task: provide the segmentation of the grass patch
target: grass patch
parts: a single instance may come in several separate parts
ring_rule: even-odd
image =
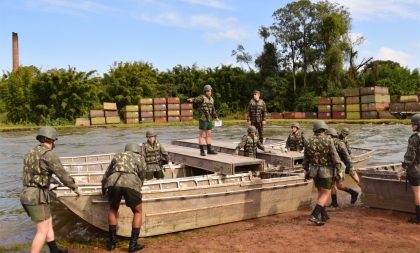
[[[31,245],[30,241],[29,243],[17,244],[12,246],[8,246],[6,247],[0,246],[0,253],[12,252],[21,251],[25,250],[30,249]]]

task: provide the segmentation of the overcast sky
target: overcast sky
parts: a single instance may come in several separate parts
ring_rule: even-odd
[[[100,73],[107,72],[114,61],[146,61],[162,71],[169,69],[178,64],[190,66],[196,64],[201,67],[215,67],[224,64],[236,64],[230,52],[241,43],[253,56],[262,51],[262,42],[257,33],[259,26],[270,26],[273,22],[272,13],[277,9],[282,7],[291,1],[257,0],[104,0],[0,0],[0,71],[10,71],[12,67],[11,32],[17,32],[19,36],[20,58],[20,65],[34,65],[42,69],[75,67],[80,71],[96,70]],[[366,37],[365,43],[359,48],[360,54],[359,61],[366,57],[396,61],[412,69],[420,67],[420,0],[337,0],[337,2],[348,7],[352,15],[352,34]]]

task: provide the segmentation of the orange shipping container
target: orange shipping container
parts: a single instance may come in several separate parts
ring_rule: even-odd
[[[141,112],[141,117],[144,118],[153,118],[153,112]]]
[[[193,116],[193,110],[181,110],[181,116]]]
[[[185,104],[181,104],[181,110],[192,110],[193,108],[193,104],[191,103],[183,103]]]
[[[126,121],[126,124],[138,124],[139,122],[139,118],[128,118],[124,121]]]
[[[89,118],[76,118],[75,125],[76,126],[90,126],[90,122]]]
[[[180,103],[180,99],[177,97],[171,97],[167,98],[167,103],[170,104],[178,104]]]
[[[295,112],[294,114],[294,118],[297,119],[305,119],[305,113],[303,112]]]
[[[105,117],[118,117],[118,112],[116,111],[105,111]]]
[[[346,97],[346,104],[358,104],[360,103],[360,99],[357,95],[357,97]]]
[[[104,111],[102,110],[90,110],[90,116],[91,118],[104,117]]]
[[[104,102],[103,104],[104,110],[117,110],[117,105],[116,103],[108,102]]]
[[[271,114],[271,118],[274,119],[283,119],[283,117],[282,113],[276,112],[272,112]]]
[[[167,122],[167,118],[165,117],[155,117],[154,120],[154,122],[160,123],[164,123]]]
[[[184,122],[189,121],[193,121],[193,117],[189,116],[181,116],[181,121]]]
[[[325,97],[319,97],[318,101],[318,105],[331,105],[331,98]]]
[[[153,98],[153,104],[156,105],[161,104],[165,104],[166,106],[166,98]]]

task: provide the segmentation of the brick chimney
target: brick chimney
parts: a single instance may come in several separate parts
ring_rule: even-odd
[[[12,41],[13,59],[13,72],[17,71],[17,70],[19,66],[19,56],[18,39],[18,34],[14,32],[12,32]]]

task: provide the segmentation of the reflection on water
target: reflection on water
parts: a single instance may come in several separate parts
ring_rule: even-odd
[[[0,227],[0,247],[19,243],[29,242],[32,238],[34,233],[34,226],[22,209],[19,200],[19,195],[22,188],[21,181],[23,155],[36,144],[35,131],[24,131],[22,132],[14,132],[0,133],[0,219],[3,223]],[[115,152],[121,151],[127,142],[144,142],[146,129],[114,129],[92,128],[81,128],[70,130],[60,130],[60,135],[55,152],[60,156],[69,156],[86,155]],[[375,125],[371,124],[358,125],[334,124],[330,125],[338,130],[347,126],[351,132],[351,146],[375,149],[374,156],[370,162],[371,164],[400,162],[402,160],[411,131],[411,127],[397,124],[389,125]],[[56,203],[52,209],[55,221],[55,230],[59,238],[84,239],[100,237],[104,237],[102,232],[82,221],[69,211]],[[177,127],[155,128],[159,140],[163,143],[170,143],[172,139],[192,138],[198,135],[197,127],[184,127]],[[238,141],[246,132],[246,126],[230,126],[214,129],[213,138],[221,140]],[[265,128],[266,136],[285,139],[291,129],[287,124],[283,126],[270,126]],[[302,126],[306,137],[310,136],[312,126],[308,124]]]

